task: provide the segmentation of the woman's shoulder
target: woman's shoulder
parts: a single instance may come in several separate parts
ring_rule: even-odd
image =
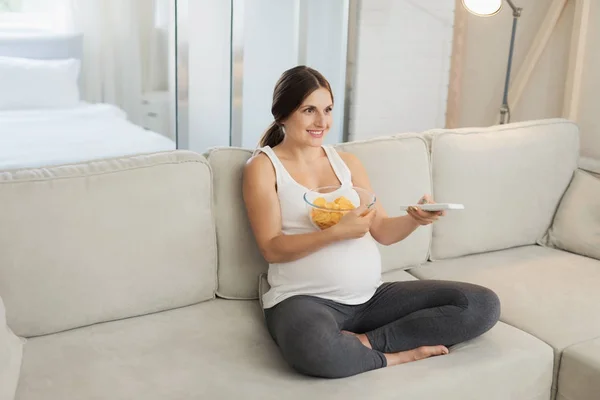
[[[244,167],[244,179],[252,179],[256,178],[263,179],[267,179],[271,177],[275,180],[275,171],[271,161],[267,155],[263,152],[257,152],[249,158]]]

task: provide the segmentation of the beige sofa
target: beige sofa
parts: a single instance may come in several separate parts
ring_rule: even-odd
[[[0,173],[0,295],[7,312],[0,301],[0,400],[127,399],[461,399],[583,400],[600,398],[600,220],[598,179],[578,168],[578,127],[567,121],[554,119],[492,127],[404,134],[338,146],[359,156],[368,171],[378,197],[391,215],[399,215],[398,205],[413,202],[425,193],[432,193],[436,201],[465,203],[465,210],[451,212],[433,226],[422,227],[404,241],[381,249],[386,280],[443,279],[480,283],[495,290],[502,300],[502,321],[480,338],[452,347],[450,354],[337,380],[303,377],[287,366],[267,332],[257,298],[259,289],[266,290],[266,265],[255,245],[241,199],[241,172],[251,150],[230,148],[215,149],[204,155],[180,151]]]

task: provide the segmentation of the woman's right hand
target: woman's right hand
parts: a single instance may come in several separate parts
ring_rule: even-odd
[[[339,222],[331,228],[340,239],[354,239],[363,237],[369,231],[376,214],[376,210],[372,209],[368,210],[366,206],[363,205],[349,212],[341,218]]]

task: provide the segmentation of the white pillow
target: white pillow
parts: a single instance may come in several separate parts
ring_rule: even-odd
[[[0,297],[0,400],[13,399],[17,388],[20,372],[22,362],[23,346],[24,341],[13,334],[6,324],[4,305]]]
[[[57,108],[69,108],[77,106],[80,100],[79,95],[78,81],[80,70],[80,61],[75,59],[53,60],[39,60],[9,57],[0,57],[0,110],[40,109]]]

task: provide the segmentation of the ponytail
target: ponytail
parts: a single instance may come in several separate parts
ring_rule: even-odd
[[[270,124],[260,141],[260,147],[268,146],[272,148],[276,146],[282,142],[284,138],[284,133],[282,127],[275,121]]]

